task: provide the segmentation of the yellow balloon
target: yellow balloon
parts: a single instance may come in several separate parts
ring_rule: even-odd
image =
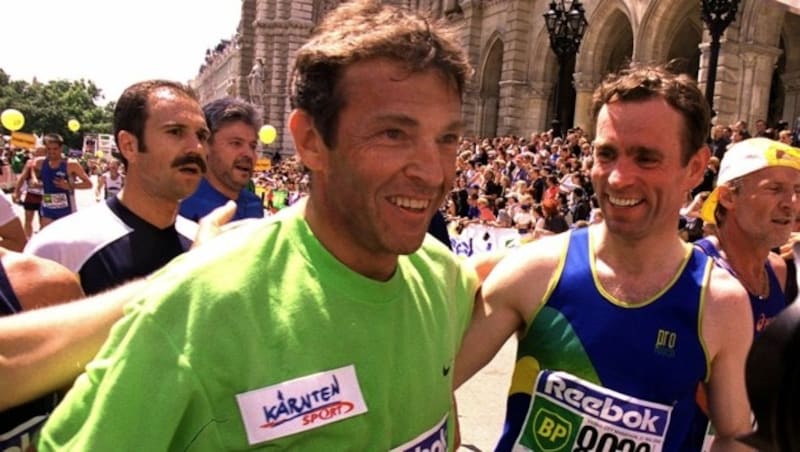
[[[100,150],[97,150],[95,154],[97,158],[98,158],[102,159],[104,156],[104,152]]]
[[[263,125],[259,131],[259,139],[265,144],[270,144],[275,141],[277,136],[277,132],[275,128],[271,125]]]
[[[0,123],[7,129],[11,131],[15,131],[20,130],[23,126],[25,121],[23,114],[19,111],[15,109],[5,109],[0,116]]]
[[[80,128],[80,124],[78,120],[74,119],[70,119],[68,122],[68,129],[73,132],[77,132]]]

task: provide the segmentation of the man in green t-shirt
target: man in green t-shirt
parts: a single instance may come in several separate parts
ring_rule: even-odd
[[[305,450],[453,450],[456,424],[452,401],[452,366],[470,315],[478,278],[426,232],[432,216],[448,194],[454,178],[456,149],[463,130],[461,97],[471,68],[453,35],[416,14],[372,0],[347,2],[329,14],[297,53],[291,88],[292,111],[287,122],[298,154],[311,173],[310,197],[268,220],[245,224],[178,258],[154,275],[83,374],[43,430],[37,450],[209,450],[282,449]]]

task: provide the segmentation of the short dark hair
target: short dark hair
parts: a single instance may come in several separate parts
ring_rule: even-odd
[[[49,133],[43,136],[42,142],[45,144],[50,143],[56,143],[60,145],[63,145],[64,141],[62,136],[60,134],[54,133]]]
[[[472,72],[466,54],[458,42],[454,31],[446,28],[440,23],[434,23],[415,12],[389,5],[383,5],[379,0],[358,0],[343,4],[327,15],[306,44],[298,50],[293,71],[290,96],[292,108],[302,109],[310,115],[325,144],[332,148],[336,140],[335,132],[339,113],[345,102],[338,86],[344,69],[357,62],[375,58],[384,57],[401,62],[413,73],[435,68],[450,80],[461,96]]]
[[[682,116],[685,128],[683,135],[682,165],[686,165],[694,154],[703,147],[710,128],[710,109],[704,96],[698,87],[696,81],[686,74],[676,74],[670,71],[669,65],[652,65],[632,62],[629,67],[615,74],[610,74],[595,91],[593,97],[592,112],[595,120],[604,105],[614,102],[631,102],[662,98]]]
[[[136,83],[126,88],[116,103],[113,119],[113,133],[118,146],[119,142],[119,133],[124,130],[134,135],[142,146],[144,142],[144,127],[148,114],[148,100],[151,93],[161,88],[167,88],[173,90],[199,102],[197,95],[192,88],[182,83],[166,80],[158,79],[154,80],[148,80]],[[127,167],[128,162],[121,152],[117,151],[111,154]]]
[[[253,105],[240,99],[229,97],[225,97],[210,102],[203,106],[203,111],[207,125],[211,133],[211,140],[215,134],[223,125],[233,122],[242,122],[257,130],[261,122]]]

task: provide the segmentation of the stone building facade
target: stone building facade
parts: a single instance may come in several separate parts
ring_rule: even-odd
[[[470,134],[487,136],[511,134],[520,135],[547,129],[554,114],[553,95],[559,77],[558,62],[549,45],[549,38],[542,15],[548,10],[550,0],[397,0],[392,3],[421,10],[456,27],[476,73],[465,94],[464,113]],[[591,94],[604,75],[631,61],[663,62],[681,58],[687,71],[705,85],[710,38],[701,20],[698,0],[583,0],[589,25],[575,60],[574,71],[566,82],[574,86],[574,98],[564,101],[574,112],[574,123],[592,131]],[[796,0],[741,0],[738,15],[722,38],[714,101],[717,123],[728,124],[743,119],[752,124],[758,119],[766,119],[772,124],[781,119],[793,122],[800,114],[800,9]],[[236,34],[223,51],[212,54],[193,83],[205,102],[226,94],[251,99],[249,74],[259,58],[263,61],[263,94],[258,101],[265,122],[276,126],[280,136],[274,147],[288,153],[294,148],[284,126],[289,112],[288,86],[293,56],[323,16],[340,2],[335,0],[242,0],[241,20]]]

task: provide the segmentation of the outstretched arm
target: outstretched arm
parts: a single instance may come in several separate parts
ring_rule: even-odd
[[[78,162],[74,161],[69,161],[68,166],[69,164],[70,183],[73,189],[87,189],[92,188],[92,184],[91,180],[84,170],[82,166]],[[75,178],[77,178],[79,182],[75,183]]]
[[[515,331],[520,331],[525,328],[547,292],[550,276],[554,274],[562,250],[569,235],[563,235],[535,242],[517,249],[497,263],[479,261],[476,267],[481,278],[486,278],[477,295],[470,324],[457,357],[454,376],[454,388],[457,388],[487,364]]]
[[[2,261],[14,292],[24,311],[32,311],[0,318],[0,386],[14,390],[0,391],[0,410],[14,406],[48,392],[68,385],[70,380],[58,368],[77,365],[75,356],[65,352],[64,346],[72,341],[72,336],[86,334],[85,328],[97,319],[89,315],[79,323],[75,322],[69,314],[69,303],[48,309],[37,309],[82,298],[83,294],[76,275],[55,262],[31,256],[2,251]],[[102,307],[102,302],[95,307]]]
[[[25,260],[17,265],[8,265],[7,269],[15,291],[23,307],[22,313],[0,318],[0,388],[14,388],[13,392],[0,390],[0,411],[69,385],[83,371],[85,366],[95,355],[107,338],[112,325],[122,317],[124,306],[139,295],[147,283],[145,279],[139,279],[93,297],[55,306],[49,305],[80,299],[83,295],[75,275],[56,263],[48,260],[18,255]],[[231,202],[225,207],[217,208],[201,221],[195,244],[210,240],[235,211],[235,203]]]

